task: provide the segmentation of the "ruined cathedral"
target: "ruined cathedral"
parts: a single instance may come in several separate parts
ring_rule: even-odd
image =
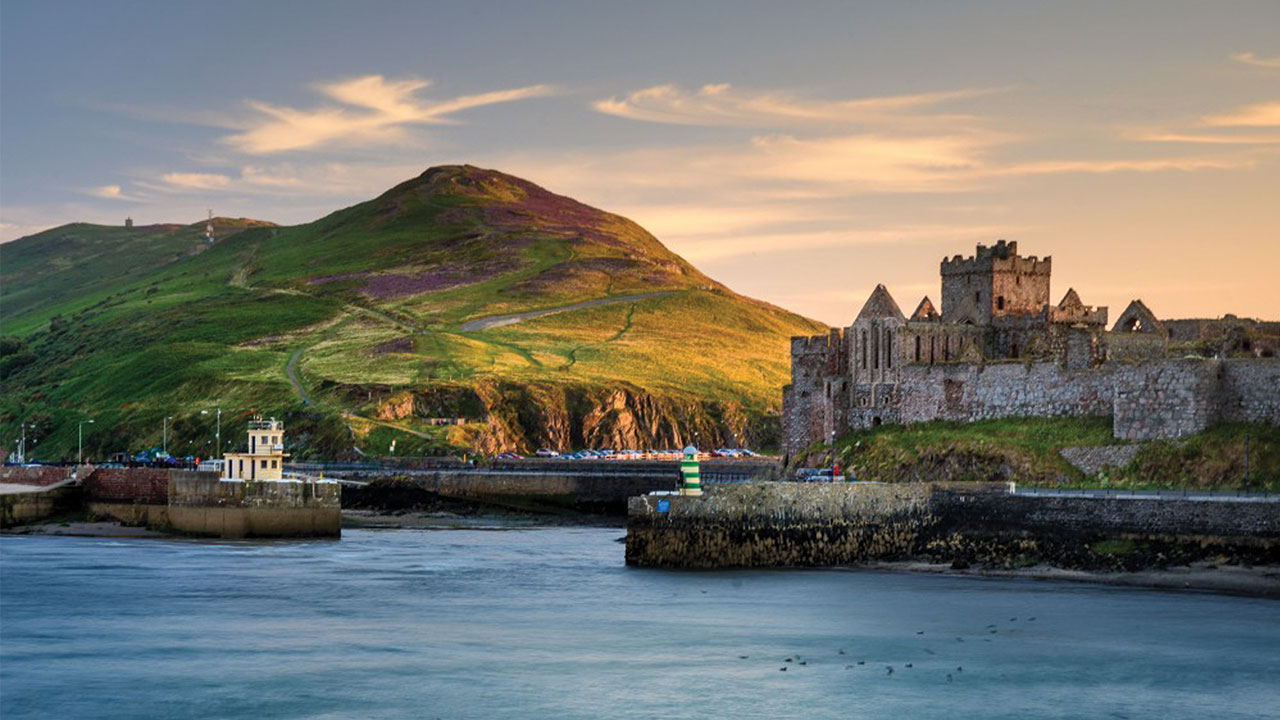
[[[834,435],[887,423],[909,423],[940,419],[964,421],[1003,416],[1112,415],[1117,438],[1136,439],[1184,436],[1226,419],[1280,423],[1280,361],[1275,358],[1169,358],[1169,331],[1140,300],[1133,300],[1108,331],[1108,308],[1086,306],[1073,288],[1055,304],[1050,301],[1051,257],[1019,256],[1016,242],[999,241],[993,246],[978,245],[974,255],[944,258],[941,263],[941,308],[925,296],[908,317],[883,285],[878,285],[848,328],[832,328],[827,335],[791,338],[792,381],[783,392],[783,447],[788,454],[830,439]]]

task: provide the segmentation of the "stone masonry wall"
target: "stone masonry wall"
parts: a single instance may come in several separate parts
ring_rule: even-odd
[[[1219,419],[1219,410],[1221,366],[1219,360],[1171,359],[1128,365],[1113,365],[1115,375],[1114,432],[1116,437],[1131,440],[1181,437],[1203,431]]]
[[[46,486],[65,481],[71,476],[73,468],[67,467],[44,467],[0,466],[0,483],[6,483],[37,486]]]
[[[834,422],[837,432],[875,425],[869,418],[886,423],[909,423],[945,420],[965,422],[1001,417],[1114,416],[1115,437],[1130,440],[1171,439],[1201,432],[1217,422],[1251,422],[1280,424],[1280,358],[1242,359],[1163,358],[1138,361],[1111,361],[1096,367],[1066,367],[1056,362],[1020,362],[909,364],[897,369],[897,383],[877,386],[881,394],[874,405],[846,407],[849,391],[797,393],[794,385],[784,391],[784,449],[790,453],[827,438]],[[833,389],[842,378],[826,381]]]
[[[965,421],[1012,416],[1070,416],[1109,415],[1112,410],[1112,374],[1105,368],[1065,370],[1055,363],[1045,362],[1033,363],[1005,362],[982,365],[962,364],[905,367],[901,386],[901,420],[905,423],[945,420]]]
[[[222,481],[216,473],[173,471],[170,478],[167,518],[169,528],[180,532],[234,539],[249,537],[336,537],[340,535],[341,519],[341,485],[331,482],[265,481]]]
[[[165,505],[168,500],[170,470],[158,468],[97,468],[84,481],[85,497],[91,502],[124,503]]]
[[[640,496],[630,501],[626,543],[626,563],[637,566],[694,568],[828,566],[891,560],[919,560],[965,566],[1016,567],[1042,563],[1072,569],[1127,570],[1208,560],[1233,563],[1280,564],[1280,502],[1235,503],[1205,500],[1018,496],[999,483],[929,483],[888,485],[763,483],[709,488],[703,498]],[[657,512],[664,500],[668,512]]]
[[[1228,422],[1254,422],[1280,425],[1280,358],[1263,359],[1230,359],[1222,361],[1223,375],[1220,407],[1221,419]]]

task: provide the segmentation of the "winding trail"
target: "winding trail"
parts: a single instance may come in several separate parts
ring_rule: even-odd
[[[505,326],[549,315],[581,309],[625,302],[633,302],[670,295],[680,291],[674,290],[647,293],[623,296],[601,298],[553,308],[505,315],[496,315],[470,320],[462,324],[461,330],[469,332]]]
[[[569,370],[577,361],[577,352],[582,349],[604,345],[621,339],[632,327],[635,308],[635,304],[633,302],[628,309],[624,325],[619,331],[609,338],[603,341],[595,343],[589,343],[577,346],[571,349],[568,354],[569,362],[557,369],[562,370]]]
[[[312,405],[311,399],[309,395],[303,387],[295,374],[295,365],[300,356],[305,348],[299,348],[290,358],[286,367],[286,373],[295,390],[301,398],[304,404],[308,406]]]

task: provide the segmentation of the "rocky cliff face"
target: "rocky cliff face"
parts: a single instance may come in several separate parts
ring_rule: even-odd
[[[751,413],[736,403],[709,402],[692,397],[654,393],[630,386],[605,386],[542,383],[482,382],[467,386],[436,386],[394,394],[377,406],[376,416],[387,421],[413,418],[460,417],[470,420],[464,430],[472,451],[488,454],[503,452],[531,453],[542,447],[564,451],[573,448],[652,449],[681,448],[691,443],[707,449],[729,445],[758,447],[777,444],[779,418]]]

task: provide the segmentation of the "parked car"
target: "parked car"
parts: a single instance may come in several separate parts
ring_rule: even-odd
[[[560,452],[547,448],[543,448],[536,451],[535,456],[542,458],[553,458],[560,457]]]
[[[795,476],[796,481],[803,482],[831,482],[834,478],[832,468],[828,467],[826,468],[802,468],[796,471]]]
[[[198,471],[223,473],[225,464],[225,460],[221,459],[202,460],[197,467]]]

